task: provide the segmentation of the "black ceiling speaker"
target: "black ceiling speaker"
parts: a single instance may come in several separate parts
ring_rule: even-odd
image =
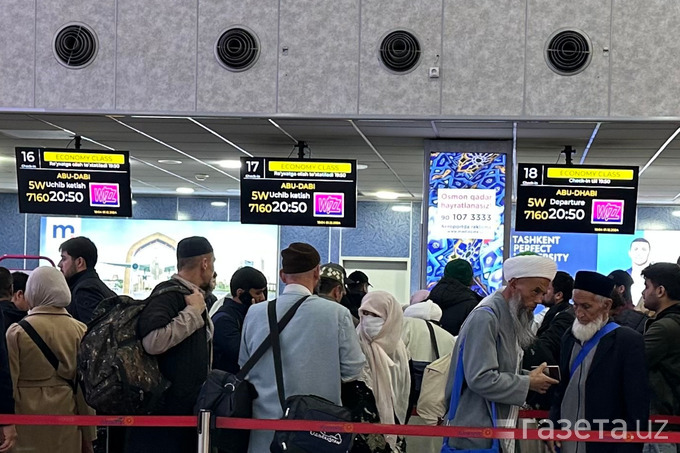
[[[55,34],[53,49],[56,57],[59,62],[66,67],[76,69],[85,67],[93,61],[97,53],[98,47],[98,42],[95,34],[88,26],[81,24],[71,24],[63,27]]]
[[[256,35],[250,31],[240,27],[227,29],[219,38],[215,47],[215,54],[218,61],[222,66],[231,71],[235,72],[239,72],[247,70],[255,64],[259,56],[260,50],[259,41]]]
[[[545,51],[546,62],[551,69],[558,74],[567,76],[577,74],[585,70],[591,61],[592,53],[592,46],[590,40],[585,33],[575,30],[562,30],[553,34],[547,43]]]
[[[397,73],[408,73],[416,67],[420,59],[421,53],[421,48],[417,39],[412,33],[402,30],[398,30],[390,33],[381,41],[379,52],[381,61],[386,68],[391,71]]]

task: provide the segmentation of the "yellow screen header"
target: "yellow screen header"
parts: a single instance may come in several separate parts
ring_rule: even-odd
[[[351,163],[329,162],[302,162],[280,161],[269,161],[268,166],[270,171],[304,172],[329,173],[351,173],[352,169]]]
[[[615,169],[575,168],[553,168],[547,167],[547,178],[567,179],[571,179],[575,178],[580,179],[598,179],[621,180],[633,180],[635,171],[627,169]]]
[[[96,163],[119,164],[125,164],[124,154],[84,153],[73,152],[53,151],[45,151],[43,157],[46,162],[62,162],[85,163]]]

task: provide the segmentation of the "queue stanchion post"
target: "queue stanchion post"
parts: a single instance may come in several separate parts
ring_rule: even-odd
[[[198,417],[198,426],[197,424],[198,432],[198,453],[210,453],[210,426],[211,412],[208,410],[200,410]]]

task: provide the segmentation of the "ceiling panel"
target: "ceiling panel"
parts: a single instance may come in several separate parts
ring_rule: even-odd
[[[559,154],[566,144],[575,148],[574,161],[578,163],[588,148],[585,164],[620,164],[644,166],[680,125],[674,122],[655,121],[643,122],[599,122],[477,120],[380,118],[298,118],[276,117],[271,121],[266,118],[173,117],[169,118],[93,115],[68,115],[0,113],[0,191],[16,191],[14,148],[18,146],[73,147],[72,140],[14,138],[3,134],[1,130],[40,132],[71,131],[115,149],[129,150],[133,159],[131,165],[132,187],[135,194],[154,193],[173,194],[178,186],[193,186],[197,194],[214,195],[233,195],[238,188],[238,170],[227,170],[218,166],[219,161],[237,159],[245,155],[284,157],[297,155],[296,141],[305,141],[312,156],[318,158],[351,158],[369,166],[358,173],[358,189],[368,199],[376,190],[389,190],[421,197],[424,162],[424,139],[513,140],[513,126],[516,126],[516,154],[519,162],[564,163],[564,155]],[[680,190],[680,142],[673,141],[640,178],[640,202],[671,203]],[[162,159],[182,160],[181,166],[158,163]],[[82,148],[101,149],[98,145],[83,140]],[[196,181],[196,174],[208,174],[207,181]]]

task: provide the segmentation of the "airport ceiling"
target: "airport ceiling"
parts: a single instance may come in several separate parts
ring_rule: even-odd
[[[306,141],[313,158],[352,158],[368,167],[358,171],[358,189],[361,200],[374,199],[377,191],[392,191],[401,194],[400,201],[422,200],[425,139],[455,140],[472,139],[513,141],[519,163],[565,163],[560,153],[566,144],[576,148],[574,163],[579,164],[585,156],[584,164],[634,165],[641,167],[639,202],[649,204],[669,204],[680,202],[680,142],[674,140],[680,129],[679,121],[546,121],[478,120],[468,121],[441,119],[328,118],[312,119],[284,117],[261,118],[203,117],[162,117],[52,114],[32,113],[0,113],[0,192],[16,192],[16,171],[14,161],[14,148],[18,146],[73,148],[72,133],[83,136],[82,149],[114,149],[130,151],[133,195],[150,194],[175,195],[177,187],[192,187],[195,195],[215,197],[239,196],[239,170],[221,167],[222,161],[236,160],[247,155],[277,157],[297,156],[296,141]]]

